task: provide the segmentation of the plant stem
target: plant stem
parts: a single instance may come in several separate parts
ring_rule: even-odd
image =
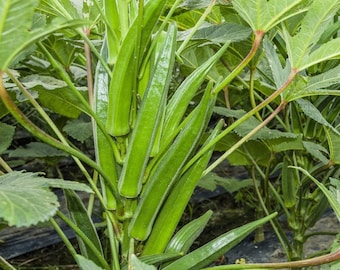
[[[266,119],[255,128],[236,143],[230,148],[220,157],[214,162],[203,172],[203,176],[210,172],[216,167],[232,153],[239,147],[249,139],[260,130],[270,122],[285,106],[287,104],[283,101]]]
[[[105,259],[95,246],[85,234],[82,230],[79,229],[75,223],[73,223],[71,219],[70,219],[65,215],[62,212],[58,211],[57,214],[73,231],[79,236],[93,253],[96,257],[101,263],[101,266],[108,270],[110,270],[110,268],[108,264]]]
[[[238,126],[244,122],[252,116],[258,111],[266,106],[276,98],[288,87],[295,77],[298,71],[299,70],[293,69],[290,74],[288,78],[284,84],[267,98],[243,116],[233,123],[227,128],[218,135],[208,144],[200,149],[196,155],[188,162],[184,169],[188,168],[194,163],[209,149],[224,137],[232,131]],[[214,167],[215,167],[219,164],[215,164]],[[222,163],[223,160],[218,161]]]
[[[114,234],[113,226],[108,213],[106,216],[107,231],[108,235],[110,248],[111,254],[112,266],[112,270],[119,270],[120,268],[119,259],[120,261],[119,252],[117,246],[117,238],[115,232]]]
[[[220,91],[226,86],[242,71],[255,55],[260,45],[265,32],[261,31],[256,31],[255,33],[255,37],[252,48],[251,49],[248,54],[243,60],[219,85],[218,84],[212,92],[216,94]]]
[[[50,218],[49,220],[52,226],[58,234],[64,243],[75,260],[76,260],[76,257],[77,253],[72,244],[69,240],[68,238],[62,230],[58,224],[55,220],[54,218]]]
[[[15,268],[10,264],[1,256],[0,257],[0,265],[1,269],[6,270],[16,270],[16,268]]]
[[[192,37],[198,29],[202,24],[208,15],[211,11],[216,1],[217,0],[211,0],[208,6],[205,10],[203,14],[201,15],[199,19],[195,25],[191,30],[189,34],[183,42],[177,51],[176,54],[179,56],[185,48],[189,42],[192,38]]]
[[[0,96],[3,102],[9,111],[19,123],[33,135],[42,141],[56,148],[66,152],[78,158],[96,170],[102,175],[106,182],[112,190],[116,198],[117,202],[117,210],[122,211],[122,203],[119,196],[117,188],[106,174],[98,164],[84,154],[69,146],[62,143],[49,135],[42,130],[30,121],[21,111],[15,104],[9,95],[4,87],[2,77],[3,79],[3,71],[0,71]],[[100,193],[98,189],[91,179],[89,183],[95,192],[100,195]],[[101,195],[98,198],[105,207],[105,203]]]
[[[213,267],[204,268],[204,270],[226,270],[239,269],[237,270],[244,269],[249,269],[253,270],[258,269],[271,269],[294,268],[300,268],[320,265],[333,262],[340,260],[340,249],[332,253],[309,259],[299,260],[299,261],[271,263],[256,263],[252,264],[234,265],[217,266]]]
[[[0,164],[4,169],[7,173],[13,172],[12,171],[12,169],[10,167],[2,157],[0,155]]]

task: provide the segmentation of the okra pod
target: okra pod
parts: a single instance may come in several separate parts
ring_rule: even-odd
[[[156,217],[169,191],[177,177],[180,173],[183,166],[196,147],[202,133],[206,126],[206,119],[210,118],[212,110],[216,100],[216,96],[212,96],[209,89],[207,90],[200,103],[194,110],[194,114],[176,138],[174,142],[155,167],[145,185],[146,186],[129,227],[130,236],[140,240],[145,240],[149,235]]]
[[[108,116],[106,126],[109,133],[114,136],[123,136],[129,133],[130,129],[130,122],[133,117],[130,112],[134,112],[133,103],[134,105],[133,99],[136,92],[137,77],[139,66],[139,59],[135,59],[135,55],[142,57],[155,25],[167,1],[165,0],[155,0],[147,2],[144,8],[143,27],[139,27],[139,20],[135,19],[132,23],[125,37],[122,42],[121,48],[125,48],[119,51],[113,72],[110,85],[109,97]],[[138,45],[135,38],[141,35],[140,43]],[[138,33],[138,31],[142,31],[142,33]],[[139,49],[139,52],[134,51]]]
[[[112,145],[114,142],[109,140],[98,127],[96,123],[93,123],[93,129],[95,152],[97,162],[107,174],[111,177],[111,181],[113,185],[117,186],[118,180],[118,176],[117,171],[115,165],[115,160]],[[95,75],[94,88],[94,110],[100,121],[104,122],[107,117],[107,109],[109,80],[109,76],[100,62],[98,62]],[[108,185],[103,184],[104,196],[105,201],[107,209],[111,209],[112,210],[116,208],[116,202],[111,190]],[[103,59],[107,59],[108,54],[107,46],[105,42],[101,51],[101,55]]]
[[[189,201],[191,196],[209,161],[213,151],[213,146],[201,158],[182,175],[171,191],[164,204],[160,212],[152,229],[152,231],[143,249],[143,255],[163,253],[176,228]],[[221,120],[203,145],[205,146],[220,133],[224,122]],[[169,215],[170,211],[172,215]]]
[[[121,47],[125,50],[120,50],[117,58],[115,67],[114,67],[110,84],[109,91],[108,109],[106,126],[109,133],[114,136],[122,136],[127,134],[130,130],[130,115],[133,93],[134,89],[133,88],[137,70],[137,62],[133,57],[134,51],[136,46],[135,39],[137,28],[135,27],[131,27],[124,40]]]
[[[129,198],[134,198],[140,193],[142,186],[142,181],[145,169],[150,156],[155,137],[165,104],[175,58],[176,36],[176,24],[171,24],[168,30],[168,34],[163,47],[160,53],[150,82],[142,101],[140,110],[138,111],[136,123],[130,138],[125,162],[124,163],[118,185],[120,194]]]
[[[210,70],[214,65],[221,57],[229,45],[229,41],[212,57],[188,76],[179,87],[174,94],[170,100],[167,106],[164,126],[163,133],[163,141],[167,141],[167,138],[172,136],[172,134],[182,119],[189,104],[198,89],[206,78]]]

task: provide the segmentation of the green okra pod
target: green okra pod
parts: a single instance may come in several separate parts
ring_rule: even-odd
[[[109,96],[108,116],[106,126],[109,133],[114,136],[122,136],[127,135],[130,131],[131,125],[131,121],[134,117],[133,112],[135,112],[133,99],[135,98],[139,65],[142,61],[134,56],[142,57],[147,44],[150,40],[152,33],[160,15],[167,1],[165,0],[154,0],[152,1],[147,1],[144,8],[143,23],[143,27],[140,27],[140,20],[137,18],[133,21],[120,47],[125,49],[119,51],[113,71],[110,85]],[[139,35],[141,38],[136,40]]]
[[[111,178],[111,182],[116,186],[118,181],[118,176],[115,164],[116,162],[115,160],[113,146],[114,142],[109,140],[98,127],[94,122],[93,127],[94,142],[96,158],[97,162],[101,167]],[[109,83],[109,76],[100,62],[98,62],[95,75],[94,86],[94,110],[100,120],[104,122],[107,117],[107,102]],[[114,197],[108,185],[103,185],[105,191],[104,196],[107,208],[112,210],[116,208],[116,202]],[[108,52],[106,44],[104,42],[101,54],[104,59],[108,58],[107,52]]]
[[[153,74],[143,98],[140,109],[138,112],[136,122],[130,138],[126,157],[119,181],[118,185],[120,194],[129,198],[134,198],[140,193],[142,186],[142,181],[145,169],[150,156],[155,137],[162,115],[162,111],[165,105],[168,90],[175,58],[176,37],[177,29],[175,23],[169,26],[167,37],[162,48],[155,66]]]
[[[170,189],[179,175],[183,166],[196,147],[202,133],[206,126],[206,119],[210,117],[216,100],[216,96],[212,96],[209,89],[208,89],[202,99],[198,106],[194,109],[192,118],[182,130],[167,151],[156,165],[145,185],[145,189],[130,224],[129,229],[130,236],[140,240],[144,240],[149,236],[156,217]]]
[[[167,106],[164,126],[163,133],[163,142],[167,141],[167,138],[172,136],[172,133],[175,131],[182,119],[190,102],[201,85],[206,78],[210,70],[214,65],[222,56],[225,51],[228,47],[230,43],[228,41],[216,54],[199,67],[186,78],[176,91],[170,100]]]
[[[185,172],[175,184],[164,204],[157,218],[150,235],[143,249],[143,255],[162,253],[165,249],[175,230],[189,201],[192,194],[208,163],[213,152],[213,146]],[[223,126],[224,121],[220,121],[217,125],[204,144],[206,145],[219,134]],[[169,215],[170,211],[172,215]]]

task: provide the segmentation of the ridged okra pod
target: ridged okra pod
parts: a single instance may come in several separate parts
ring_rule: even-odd
[[[167,94],[174,64],[175,57],[176,37],[177,29],[175,24],[170,24],[167,34],[167,37],[161,50],[153,71],[152,76],[138,112],[135,126],[130,137],[126,159],[124,163],[118,185],[120,194],[129,198],[134,198],[140,193],[142,186],[142,181],[145,169],[150,156],[151,151],[159,124],[162,117],[162,113],[166,102]]]
[[[143,62],[138,58],[142,58],[147,44],[150,40],[151,35],[157,21],[163,9],[167,2],[166,0],[154,0],[152,1],[147,1],[144,8],[144,13],[142,23],[143,27],[140,27],[140,21],[138,17],[133,21],[127,33],[122,42],[113,71],[110,86],[109,97],[108,116],[106,126],[109,133],[114,136],[122,136],[127,135],[130,131],[130,125],[134,116],[130,114],[135,111],[133,107],[134,104],[133,99],[135,98],[138,72],[140,63]],[[141,36],[140,40],[135,38]]]
[[[217,97],[211,95],[210,90],[207,90],[199,104],[194,110],[191,119],[178,135],[168,150],[160,160],[155,167],[147,181],[145,189],[141,196],[141,199],[138,205],[129,227],[130,236],[140,240],[145,240],[149,235],[156,217],[170,189],[180,173],[183,166],[196,147],[201,135],[207,124],[207,119],[210,119],[211,113]]]
[[[207,165],[213,152],[213,147],[212,147],[185,172],[174,186],[166,200],[159,214],[153,227],[152,232],[145,245],[143,251],[143,255],[163,253],[169,241],[173,235],[193,192]],[[220,121],[203,145],[204,146],[219,134],[223,125],[223,121]]]
[[[118,178],[115,162],[114,154],[112,146],[114,142],[109,140],[98,127],[96,123],[93,123],[93,127],[94,141],[96,157],[97,162],[111,179],[113,185],[117,186]],[[109,76],[100,62],[98,62],[95,75],[94,88],[94,110],[100,120],[104,122],[107,117],[107,109],[109,81]],[[105,191],[104,196],[107,208],[112,210],[116,208],[116,202],[114,197],[108,185],[103,185]],[[107,57],[107,47],[105,43],[104,44],[101,53],[102,56],[105,60]]]
[[[182,83],[171,98],[167,107],[163,132],[163,141],[166,142],[167,138],[171,137],[173,132],[176,130],[184,115],[187,107],[199,88],[206,78],[210,70],[214,65],[221,57],[229,45],[228,41],[216,54],[204,63],[188,76]]]

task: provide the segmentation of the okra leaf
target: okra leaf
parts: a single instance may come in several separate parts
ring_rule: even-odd
[[[278,130],[274,129],[270,129],[266,127],[263,127],[262,129],[253,136],[252,135],[251,140],[261,139],[263,140],[267,139],[286,138],[296,138],[297,136],[296,134],[287,132],[282,132]],[[239,126],[235,128],[235,132],[240,136],[242,137],[246,135],[259,125],[261,123],[254,117],[252,117],[247,120],[239,125]],[[226,117],[232,117],[238,119],[242,117],[246,112],[242,110],[235,110],[229,109],[222,107],[215,107],[214,112],[220,115],[222,115]]]
[[[92,129],[92,123],[89,121],[84,121],[84,119],[78,118],[76,119],[68,120],[66,124],[63,128],[63,132],[64,131],[73,138],[83,143],[84,141],[92,136],[92,132],[91,127]]]
[[[248,235],[254,230],[258,227],[269,221],[277,215],[277,213],[273,213],[273,214],[258,220],[239,227],[228,232],[218,237],[199,248],[195,250],[181,258],[177,260],[173,263],[164,268],[164,270],[191,269],[200,269],[205,266],[212,262],[227,252],[233,247],[239,243]]]
[[[319,63],[330,59],[335,58],[340,56],[340,38],[337,38],[323,44],[315,50],[307,57],[305,57],[301,63],[301,66],[298,68],[301,70],[305,69]]]
[[[212,172],[205,175],[205,176],[200,179],[199,186],[205,188],[205,186],[204,186],[206,182],[214,183],[215,184],[215,188],[213,190],[209,189],[212,191],[217,187],[217,185],[222,187],[227,191],[231,193],[233,193],[242,189],[242,188],[253,187],[254,183],[252,179],[244,179],[242,178],[247,178],[247,174],[246,171],[244,175],[237,176],[240,178],[228,178],[222,177],[215,173]]]
[[[339,9],[339,1],[329,0],[314,0],[309,7],[307,13],[301,22],[299,32],[292,37],[290,35],[287,31],[284,31],[284,38],[286,42],[287,50],[292,67],[302,70],[314,63],[316,58],[324,60],[324,56],[319,51],[316,55],[314,50],[312,58],[310,54],[324,32],[333,22],[333,17]],[[326,46],[334,53],[334,48],[329,48],[329,45]],[[324,52],[324,54],[328,54],[328,52]]]
[[[18,171],[13,171],[13,172],[0,176],[0,217],[7,221],[9,226],[16,226],[18,227],[34,225],[40,222],[46,221],[50,217],[54,216],[59,207],[59,203],[57,197],[48,187],[66,188],[90,192],[92,190],[86,185],[72,181],[67,181],[60,179],[51,179],[40,176],[39,173],[34,173]]]
[[[29,0],[25,1],[17,0],[2,0],[0,3],[0,19],[1,17],[0,26],[0,70],[5,70],[11,62],[23,49],[36,40],[45,36],[59,29],[83,25],[84,21],[59,20],[54,20],[47,27],[32,28],[33,17],[35,9],[40,2],[37,0]]]
[[[64,190],[66,198],[67,206],[70,216],[77,227],[85,234],[100,253],[104,258],[102,247],[96,230],[92,220],[87,211],[83,203],[79,197],[74,191],[70,190]],[[80,250],[83,256],[100,265],[101,263],[91,249],[85,243],[79,235],[77,238]]]
[[[258,164],[265,166],[271,158],[271,152],[269,148],[262,142],[258,140],[252,140],[244,143],[244,148],[241,147],[232,152],[228,157],[230,164],[234,166],[239,165],[253,165],[253,161],[250,159],[250,155]],[[235,134],[228,134],[219,141],[216,145],[215,150],[218,151],[226,151],[236,143],[240,140],[240,137]]]
[[[231,42],[236,42],[244,40],[248,38],[252,32],[250,28],[238,24],[228,23],[224,23],[216,25],[208,25],[198,29],[194,35],[190,40],[207,40],[211,41],[215,43],[224,43],[228,41]],[[192,31],[190,28],[189,30],[181,32],[177,39],[180,41],[185,40],[186,36]]]
[[[288,77],[291,71],[291,68],[289,62],[287,62],[285,67],[283,69],[279,58],[279,57],[273,45],[268,39],[269,38],[265,37],[263,43],[263,48],[268,60],[270,68],[271,69],[276,88],[280,87],[284,84]]]
[[[308,78],[307,82],[304,86],[299,88],[295,91],[291,93],[289,97],[289,101],[305,97],[316,95],[329,95],[340,96],[340,91],[336,88],[333,87],[339,82],[340,78],[340,64],[338,66],[318,75]]]
[[[11,143],[12,142],[15,130],[15,126],[12,126],[4,123],[0,123],[0,132],[1,136],[0,145],[0,154],[7,150]]]
[[[282,138],[266,140],[267,145],[269,145],[270,150],[276,153],[291,150],[305,150],[302,139],[302,135],[300,135],[295,138]]]
[[[300,167],[292,166],[288,167],[293,168],[300,171],[301,172],[313,181],[324,194],[326,197],[330,205],[334,211],[339,221],[340,221],[340,203],[338,187],[339,187],[338,179],[332,178],[330,178],[333,185],[334,186],[335,184],[335,187],[328,189],[327,188],[324,184],[320,182],[315,178],[307,171],[304,169]]]
[[[335,163],[336,164],[340,164],[340,135],[335,133],[331,130],[324,129],[327,135],[328,145],[329,145],[330,157],[331,161]]]
[[[280,22],[289,17],[291,17],[295,7],[303,1],[301,0],[274,0],[270,1],[264,0],[233,0],[232,3],[235,9],[239,14],[251,27],[253,31],[260,30],[266,32]],[[301,10],[295,10],[297,14],[301,12]]]
[[[132,254],[131,257],[131,263],[130,261],[132,269],[145,270],[156,270],[156,267],[151,265],[146,264],[146,263],[141,261],[141,260],[138,259],[136,255]]]
[[[296,101],[305,115],[306,115],[315,121],[321,124],[322,125],[332,129],[335,133],[340,135],[340,133],[329,123],[327,121],[323,116],[321,113],[312,103],[305,99],[298,99]]]
[[[57,157],[66,157],[70,155],[65,152],[57,149],[47,144],[39,142],[31,142],[23,147],[19,147],[9,152],[9,157],[26,158],[38,158]]]
[[[38,8],[39,10],[56,17],[63,17],[69,19],[80,18],[79,15],[78,11],[80,7],[82,1],[59,0],[58,1],[58,5],[55,4],[55,1],[45,0],[41,0],[41,3],[40,3]]]
[[[322,153],[326,153],[328,156],[328,151],[324,147],[319,144],[311,142],[304,141],[303,144],[307,152],[309,152],[312,156],[320,161],[325,164],[326,164],[329,162],[328,158]]]
[[[79,100],[79,98],[71,91],[66,87],[49,90],[40,86],[37,86],[33,88],[38,92],[41,105],[49,109],[58,114],[71,118],[77,118],[83,112],[88,112]],[[86,98],[87,93],[84,89],[77,90]]]
[[[81,268],[79,269],[86,270],[104,270],[104,269],[100,267],[91,260],[88,259],[81,255],[77,254],[76,257],[77,265]]]
[[[211,1],[209,0],[199,0],[201,1],[193,0],[184,0],[179,6],[179,8],[182,8],[190,10],[200,9],[205,8],[209,5]],[[216,5],[228,5],[228,3],[226,1],[222,0],[217,0],[216,3]]]

